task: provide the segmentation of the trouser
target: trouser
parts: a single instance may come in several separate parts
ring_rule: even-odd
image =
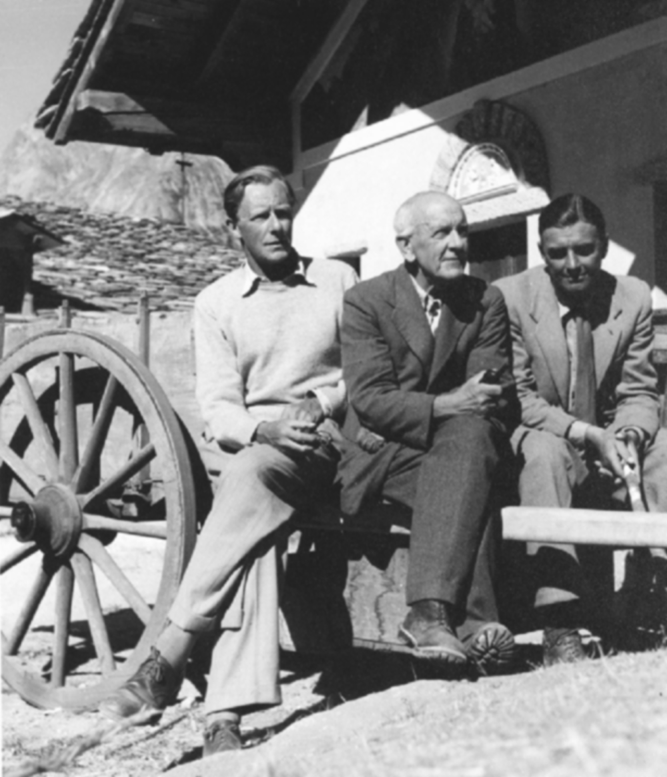
[[[279,672],[279,588],[288,522],[296,510],[314,504],[331,485],[335,472],[335,459],[327,449],[292,457],[268,445],[253,444],[233,455],[217,450],[221,472],[212,508],[204,524],[169,615],[170,620],[184,631],[199,632],[222,629],[213,651],[205,707],[207,714],[223,710],[246,710],[280,703]],[[210,463],[210,449],[204,457]]]
[[[404,446],[399,449],[388,471],[382,492],[384,497],[403,503],[412,509],[409,569],[407,583],[407,604],[424,599],[435,599],[451,603],[460,614],[459,637],[464,638],[484,622],[498,620],[494,587],[496,553],[500,540],[499,522],[490,520],[489,500],[492,482],[500,456],[501,435],[489,421],[471,415],[451,417],[436,428],[430,450],[423,452]]]
[[[512,441],[522,466],[519,481],[519,493],[522,506],[560,507],[568,508],[574,505],[597,507],[611,501],[621,503],[626,497],[626,487],[614,488],[610,479],[598,475],[580,453],[565,439],[544,431],[521,428],[516,431]],[[535,607],[543,607],[582,599],[589,608],[594,597],[595,582],[588,579],[580,564],[581,551],[571,545],[556,545],[541,543],[528,543],[528,554],[536,556],[535,572],[536,580]],[[642,479],[649,510],[663,512],[667,511],[667,429],[660,429],[652,444],[646,449],[642,464]]]

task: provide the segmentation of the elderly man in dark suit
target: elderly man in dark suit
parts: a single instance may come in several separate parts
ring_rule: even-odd
[[[460,203],[443,193],[431,191],[414,195],[399,208],[395,219],[396,241],[405,261],[400,268],[360,284],[345,295],[342,339],[344,374],[351,408],[346,424],[347,435],[353,440],[362,427],[374,434],[372,443],[348,448],[340,466],[343,510],[354,514],[365,502],[383,497],[412,507],[409,573],[407,583],[408,614],[398,635],[421,654],[456,665],[474,659],[485,673],[507,667],[514,651],[512,634],[498,621],[493,582],[493,557],[496,538],[489,522],[489,497],[511,415],[513,385],[506,308],[501,294],[481,281],[463,274],[467,259],[467,223]]]
[[[496,282],[506,298],[510,318],[517,389],[522,409],[522,422],[511,439],[522,465],[519,486],[522,506],[569,507],[576,502],[600,507],[623,478],[625,467],[636,467],[642,458],[645,494],[652,509],[667,511],[667,433],[660,429],[656,374],[650,358],[653,336],[649,287],[637,278],[612,276],[600,268],[609,244],[603,212],[592,202],[581,195],[567,194],[552,201],[539,215],[540,249],[546,264]],[[574,546],[531,546],[537,578],[535,603],[544,627],[544,663],[579,660],[585,655],[577,626],[600,627],[600,614],[591,580],[583,573]],[[655,548],[656,567],[664,562],[665,552]]]

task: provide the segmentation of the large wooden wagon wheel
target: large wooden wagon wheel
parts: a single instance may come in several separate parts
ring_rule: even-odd
[[[1,560],[3,679],[25,699],[38,706],[72,708],[93,705],[123,682],[145,658],[163,623],[195,541],[195,495],[189,458],[179,424],[167,398],[151,373],[129,350],[102,335],[63,329],[32,337],[0,362],[0,516],[9,516],[14,536],[0,538],[10,548]]]

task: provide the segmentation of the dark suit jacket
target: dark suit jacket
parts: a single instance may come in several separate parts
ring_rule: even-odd
[[[400,444],[424,451],[429,449],[433,427],[433,403],[436,395],[452,391],[483,369],[498,369],[504,389],[503,401],[493,420],[503,429],[518,423],[518,405],[514,399],[507,315],[502,293],[478,279],[465,276],[444,304],[435,338],[431,332],[419,297],[405,266],[359,284],[345,294],[342,335],[343,371],[350,407],[344,430],[347,439],[354,440],[360,424],[384,437],[389,442],[375,454],[367,454],[354,444],[344,450],[340,470],[342,509],[349,513],[356,513],[367,498],[378,498],[390,463]]]
[[[596,377],[598,422],[617,430],[626,426],[640,427],[651,439],[659,428],[659,410],[656,373],[650,358],[653,340],[650,291],[644,282],[632,277],[616,277],[602,271],[594,300],[592,321]],[[510,319],[515,377],[522,410],[522,425],[563,436],[574,419],[567,411],[569,384],[569,356],[554,288],[543,265],[495,282],[506,298]]]

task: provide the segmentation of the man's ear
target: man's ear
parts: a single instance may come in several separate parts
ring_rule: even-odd
[[[396,236],[396,243],[403,258],[407,262],[411,262],[417,260],[411,245],[410,236]]]
[[[543,247],[543,245],[541,241],[538,242],[538,247],[540,254],[542,257],[542,259],[546,261],[546,258],[545,253]]]
[[[607,235],[605,235],[600,239],[601,245],[601,259],[604,259],[607,255],[609,247],[609,239]]]
[[[226,225],[229,231],[238,243],[242,246],[243,242],[240,232],[238,228],[238,221],[234,221],[228,217],[226,220]]]

